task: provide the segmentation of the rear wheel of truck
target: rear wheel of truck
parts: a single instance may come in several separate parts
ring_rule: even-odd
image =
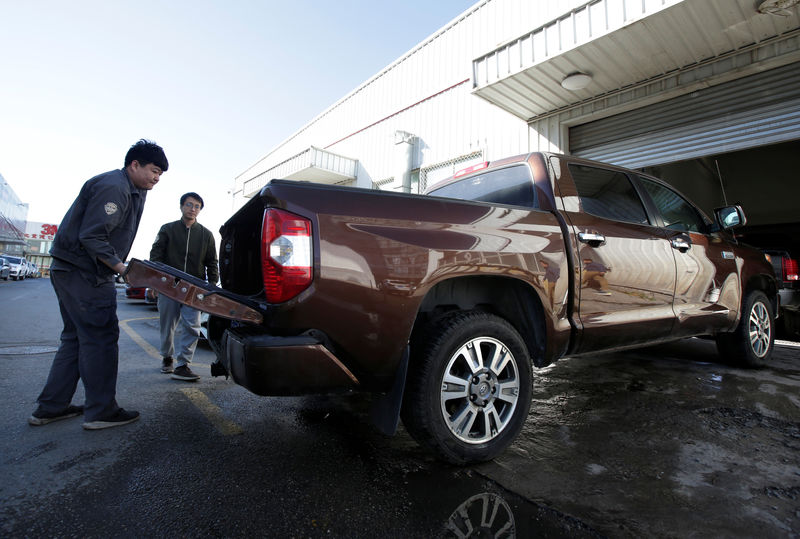
[[[775,331],[774,316],[771,303],[763,292],[755,290],[748,293],[744,298],[740,322],[732,333],[721,334],[716,337],[717,345],[720,356],[726,362],[749,368],[765,366],[770,358],[774,347]]]
[[[439,458],[454,464],[469,464],[490,460],[504,450],[518,435],[529,412],[531,401],[531,364],[525,344],[519,334],[508,322],[492,314],[476,311],[466,311],[447,315],[432,323],[423,336],[412,341],[412,362],[405,389],[402,416],[405,427],[417,441],[433,450]]]

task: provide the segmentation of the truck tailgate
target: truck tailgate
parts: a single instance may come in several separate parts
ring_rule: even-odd
[[[204,312],[224,318],[256,324],[263,323],[263,316],[257,303],[249,299],[210,284],[202,280],[164,264],[147,260],[131,259],[124,277],[133,286],[151,288],[169,298]]]

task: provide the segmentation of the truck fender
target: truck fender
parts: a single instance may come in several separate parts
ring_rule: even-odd
[[[390,436],[395,435],[400,419],[400,413],[409,362],[410,347],[406,345],[398,367],[392,387],[388,393],[376,397],[372,405],[371,412],[371,418],[376,427],[383,433]]]

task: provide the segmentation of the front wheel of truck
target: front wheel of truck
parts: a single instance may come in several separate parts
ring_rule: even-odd
[[[481,311],[467,311],[449,314],[432,323],[423,336],[412,341],[412,362],[405,389],[402,416],[405,427],[417,441],[433,450],[438,457],[449,463],[463,465],[490,460],[504,450],[518,435],[529,412],[531,401],[531,364],[525,344],[517,331],[502,318]]]
[[[762,367],[768,363],[774,347],[774,315],[772,311],[772,306],[766,295],[760,291],[752,291],[745,296],[742,306],[742,315],[739,323],[734,331],[728,334],[721,334],[717,336],[717,345],[720,356],[723,360],[736,365],[753,368]]]

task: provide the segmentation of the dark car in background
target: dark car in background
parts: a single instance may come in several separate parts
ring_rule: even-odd
[[[737,238],[744,242],[761,250],[768,258],[773,268],[774,274],[777,279],[780,305],[777,312],[776,329],[778,338],[796,341],[800,340],[800,277],[799,273],[800,251],[800,222],[793,222],[776,225],[744,226],[736,234]]]
[[[782,337],[794,340],[800,339],[800,266],[797,259],[791,257],[789,251],[776,251],[766,250],[765,254],[772,265],[779,284],[780,310],[777,322],[778,333]]]

